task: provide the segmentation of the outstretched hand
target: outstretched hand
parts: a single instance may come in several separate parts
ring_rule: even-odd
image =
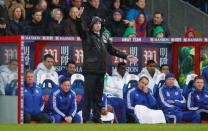
[[[80,9],[78,11],[77,18],[80,18],[83,13],[84,9],[84,7],[80,7]]]
[[[137,57],[136,57],[132,55],[128,55],[127,58],[128,61],[133,62],[137,62],[138,61]]]

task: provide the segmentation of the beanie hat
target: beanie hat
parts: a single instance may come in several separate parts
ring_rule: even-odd
[[[174,79],[175,77],[175,75],[171,73],[168,73],[165,77],[165,81],[169,78],[173,77]]]
[[[116,12],[120,13],[122,17],[123,15],[123,11],[122,10],[118,8],[119,9],[114,9],[113,12],[113,14]]]
[[[90,26],[91,30],[93,26],[96,22],[101,22],[102,24],[103,20],[99,17],[97,16],[93,16],[91,22],[90,21]]]
[[[136,32],[134,28],[132,27],[128,27],[125,31],[124,35],[122,36],[124,37],[128,37],[130,35],[136,35]]]
[[[153,33],[153,37],[155,37],[160,33],[164,33],[164,31],[163,27],[159,26],[158,26],[154,29]]]

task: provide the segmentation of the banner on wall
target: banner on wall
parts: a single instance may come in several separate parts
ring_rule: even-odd
[[[8,64],[8,62],[12,59],[17,59],[17,44],[15,43],[8,43],[6,44],[0,44],[0,53],[1,51],[0,60],[0,65],[4,65]]]
[[[112,71],[119,62],[123,62],[127,63],[127,68],[128,72],[135,74],[137,74],[141,71],[142,67],[144,67],[148,60],[154,60],[157,64],[159,66],[163,64],[168,64],[170,67],[172,63],[172,59],[171,44],[167,42],[168,43],[140,43],[136,42],[124,43],[122,42],[118,43],[118,42],[114,44],[115,47],[129,54],[133,55],[137,57],[139,61],[136,63],[132,62],[128,62],[124,59],[113,56],[108,55],[106,60],[107,64],[107,72],[111,75]],[[49,41],[43,41],[44,45],[41,49],[39,53],[34,51],[36,45],[37,47],[36,41],[31,42],[31,41],[27,42],[26,40],[25,42],[24,51],[25,61],[25,65],[30,66],[31,69],[35,69],[35,62],[34,64],[35,59],[37,59],[34,54],[41,53],[41,58],[38,58],[40,63],[43,59],[43,56],[48,53],[53,55],[55,59],[55,64],[57,71],[59,71],[63,68],[64,68],[68,61],[68,60],[73,59],[77,65],[76,70],[76,71],[81,73],[82,71],[83,56],[83,52],[80,41],[79,42],[75,41],[64,42],[60,41],[56,41],[52,43]]]

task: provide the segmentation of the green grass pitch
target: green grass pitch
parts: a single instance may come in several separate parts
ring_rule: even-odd
[[[206,124],[165,124],[149,125],[129,124],[25,124],[21,125],[13,124],[0,124],[0,130],[3,131],[208,131],[208,125]]]

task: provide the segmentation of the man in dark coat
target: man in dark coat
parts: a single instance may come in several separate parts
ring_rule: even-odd
[[[84,89],[84,96],[83,115],[82,113],[84,123],[88,121],[89,121],[91,108],[93,108],[93,114],[92,121],[96,123],[101,123],[100,115],[101,113],[101,108],[102,98],[104,83],[104,76],[106,72],[106,58],[108,52],[112,55],[132,61],[136,61],[138,59],[132,55],[128,55],[120,51],[114,47],[113,46],[109,39],[110,38],[105,37],[105,35],[103,32],[104,28],[103,24],[103,20],[100,17],[94,16],[91,21],[89,26],[89,30],[84,30],[81,23],[82,21],[81,16],[83,12],[84,8],[80,8],[76,21],[76,27],[82,40],[82,46],[84,54],[83,65],[83,73],[85,78]]]

